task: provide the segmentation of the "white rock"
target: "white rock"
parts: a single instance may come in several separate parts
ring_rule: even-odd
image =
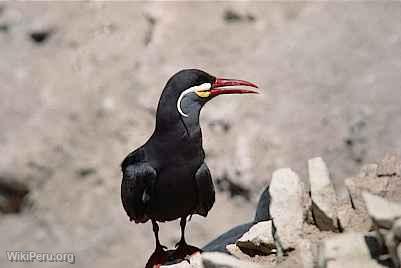
[[[315,265],[315,259],[316,247],[311,241],[306,239],[303,239],[299,241],[296,251],[300,251],[299,252],[298,256],[300,257],[302,265],[301,267],[306,268],[313,268]]]
[[[304,215],[307,213],[304,210],[306,206],[305,205],[306,200],[305,195],[305,188],[303,184],[296,173],[295,173],[290,169],[287,168],[276,170],[273,174],[269,189],[270,197],[270,213],[276,230],[276,234],[284,250],[291,248],[295,248],[296,244],[300,240],[302,236]]]
[[[324,161],[319,157],[308,160],[309,181],[310,181],[312,204],[312,210],[316,224],[320,230],[331,230],[333,231],[338,229],[337,222],[336,203],[337,203],[335,190],[330,178],[329,172],[327,167]]]
[[[339,228],[342,232],[347,231],[351,231],[362,232],[369,231],[371,227],[371,221],[367,213],[366,208],[362,209],[354,209],[352,205],[351,196],[347,188],[343,187],[340,191],[337,191],[337,215],[339,226]],[[362,175],[367,174],[371,174],[371,170],[370,172],[368,165],[363,168]]]
[[[378,165],[374,164],[369,164],[362,167],[359,175],[345,179],[344,181],[350,195],[353,205],[353,207],[357,210],[366,212],[366,206],[362,196],[362,191],[369,191],[375,194],[384,193],[388,191],[389,177],[383,177],[379,178],[376,176]],[[365,217],[368,217],[367,213]]]
[[[381,177],[382,176],[396,176],[396,175],[400,176],[401,174],[401,162],[400,155],[396,154],[386,154],[385,158],[379,163],[377,171],[377,176]]]
[[[353,177],[345,179],[345,184],[350,194],[354,210],[358,217],[351,216],[353,221],[356,223],[352,223],[352,230],[362,231],[367,231],[371,230],[372,226],[372,221],[368,214],[365,202],[362,196],[362,191],[369,191],[376,194],[387,192],[389,183],[389,177],[384,177],[378,178],[375,176],[367,176],[363,177]]]
[[[227,254],[215,252],[207,252],[202,254],[201,255],[201,261],[203,266],[201,267],[206,268],[262,268],[262,266],[253,263],[240,260],[237,259]]]
[[[241,260],[245,260],[253,258],[252,257],[244,252],[235,244],[230,244],[226,246],[227,253]]]
[[[251,227],[249,231],[244,234],[236,243],[237,246],[242,249],[250,249],[258,251],[266,254],[270,254],[275,247],[275,242],[273,238],[273,232],[272,221],[264,221],[258,223]]]
[[[295,251],[291,251],[281,262],[277,262],[277,258],[275,265],[270,266],[266,264],[266,267],[287,268],[312,268],[317,267],[315,262],[315,258],[317,255],[317,251],[316,244],[310,242],[312,241],[305,239],[301,239],[297,245]]]
[[[401,219],[397,219],[393,225],[392,229],[394,233],[394,235],[400,242],[401,240]]]
[[[401,244],[399,244],[397,248],[397,251],[398,259],[401,260]]]
[[[374,260],[366,258],[356,258],[352,259],[348,259],[332,261],[329,261],[325,267],[326,268],[381,268],[388,267],[378,263],[376,260]]]
[[[384,240],[388,253],[390,256],[394,265],[394,267],[400,267],[400,261],[397,250],[397,247],[400,243],[401,242],[397,239],[396,239],[394,234],[393,231],[389,231],[382,229],[380,229],[379,232],[384,238]]]
[[[367,192],[363,192],[362,194],[365,201],[368,213],[372,218],[376,224],[383,228],[390,229],[397,218],[401,218],[401,204],[393,202],[388,201],[383,198],[376,195],[371,194]]]
[[[346,234],[337,235],[333,237],[327,239],[322,242],[319,249],[319,267],[327,267],[329,262],[334,261],[351,260],[357,258],[362,258],[371,259],[371,251],[366,242],[368,238],[373,243],[377,244],[379,243],[374,237],[365,235],[362,233],[344,233]]]
[[[343,194],[345,195],[337,196],[337,216],[339,225],[339,229],[346,230],[353,230],[352,227],[352,220],[355,213],[354,208],[353,210],[351,200],[349,194]],[[348,193],[347,189],[343,190]]]

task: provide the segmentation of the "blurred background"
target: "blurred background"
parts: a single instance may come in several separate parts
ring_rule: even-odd
[[[343,179],[358,172],[360,166],[383,158],[385,152],[401,150],[401,6],[400,2],[297,3],[245,2],[160,2],[114,3],[110,2],[40,3],[0,2],[0,232],[0,267],[9,267],[4,250],[33,250],[39,252],[73,252],[76,257],[75,267],[143,267],[154,246],[151,224],[136,225],[129,222],[120,202],[120,163],[127,153],[144,143],[153,131],[156,107],[160,93],[169,77],[182,68],[200,68],[216,76],[238,78],[256,82],[263,94],[256,96],[223,96],[215,99],[204,108],[201,118],[207,160],[218,192],[217,201],[207,220],[195,215],[187,229],[187,239],[194,244],[202,246],[232,226],[251,220],[258,195],[269,182],[273,170],[288,166],[305,178],[307,158],[323,156],[339,186]],[[171,248],[179,238],[179,224],[175,222],[161,225],[161,240]],[[67,264],[19,263],[12,267],[71,267]]]

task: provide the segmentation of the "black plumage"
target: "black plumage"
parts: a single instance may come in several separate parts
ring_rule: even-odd
[[[158,238],[158,227],[157,222],[169,221],[181,218],[182,237],[177,250],[181,249],[185,254],[194,252],[194,246],[188,250],[189,246],[185,243],[184,232],[187,215],[199,214],[206,217],[215,202],[215,192],[210,172],[205,162],[205,155],[202,146],[202,134],[199,122],[200,111],[204,104],[215,96],[227,93],[255,93],[248,90],[223,90],[223,86],[241,85],[257,87],[255,85],[246,81],[236,80],[218,79],[200,70],[189,69],[178,72],[167,83],[160,98],[156,115],[156,125],[153,133],[146,143],[128,155],[121,164],[123,176],[121,187],[121,197],[123,206],[130,219],[138,223],[143,223],[151,219],[156,239],[156,250],[154,255],[158,255],[158,262],[162,262],[164,252]]]

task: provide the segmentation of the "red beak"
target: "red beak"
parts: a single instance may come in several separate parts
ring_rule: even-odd
[[[258,94],[259,92],[251,90],[245,89],[232,88],[228,89],[224,89],[223,87],[232,86],[246,86],[255,88],[259,88],[256,84],[246,81],[242,80],[230,79],[221,78],[217,78],[213,84],[211,90],[210,89],[211,96],[216,96],[222,94],[250,94],[248,93]]]

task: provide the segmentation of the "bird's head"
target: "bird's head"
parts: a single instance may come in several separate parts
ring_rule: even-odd
[[[249,89],[238,88],[239,86],[257,88],[256,84],[242,80],[221,78],[217,78],[201,70],[195,69],[186,69],[177,73],[169,79],[162,95],[161,101],[166,98],[171,106],[171,101],[175,101],[175,107],[181,116],[185,117],[189,117],[192,111],[198,110],[207,102],[218,95],[227,94],[236,94],[259,93]]]

